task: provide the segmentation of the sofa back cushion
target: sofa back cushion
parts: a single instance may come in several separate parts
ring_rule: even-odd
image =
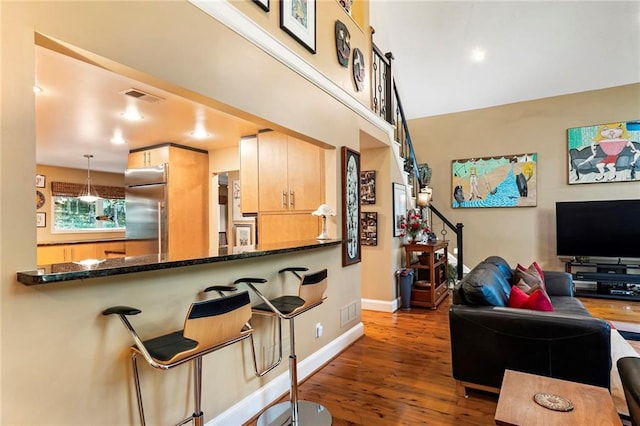
[[[454,303],[470,305],[489,306],[497,306],[502,307],[507,306],[511,287],[509,282],[505,277],[499,267],[492,263],[484,262],[479,264],[464,277],[456,287],[457,295],[454,299]]]
[[[513,270],[506,260],[499,256],[490,256],[484,260],[484,262],[494,264],[500,271],[508,282],[511,282],[513,278]]]

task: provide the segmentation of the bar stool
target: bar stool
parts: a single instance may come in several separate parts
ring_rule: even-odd
[[[318,403],[298,399],[297,358],[295,351],[295,317],[323,303],[327,286],[327,268],[314,273],[301,275],[297,272],[304,272],[309,268],[295,267],[283,268],[279,273],[292,272],[299,280],[298,295],[285,295],[269,300],[253,284],[267,282],[263,279],[243,278],[235,281],[234,284],[245,282],[264,303],[252,307],[253,314],[266,315],[278,318],[279,338],[280,351],[282,347],[281,319],[289,320],[290,330],[289,334],[290,342],[289,369],[290,381],[290,401],[277,404],[270,407],[261,414],[257,421],[257,425],[311,425],[316,426],[331,425],[332,417],[328,409]]]
[[[252,330],[248,322],[251,316],[250,298],[247,290],[233,295],[192,303],[185,318],[184,329],[142,341],[126,316],[140,314],[141,310],[126,306],[114,306],[103,311],[103,315],[118,314],[136,344],[130,347],[136,393],[141,425],[146,425],[137,362],[137,355],[141,355],[153,368],[167,370],[193,360],[195,364],[194,373],[194,413],[176,425],[182,425],[192,421],[195,426],[202,426],[204,422],[201,408],[202,386],[202,356],[232,344],[252,337]],[[230,291],[234,289],[226,287]]]

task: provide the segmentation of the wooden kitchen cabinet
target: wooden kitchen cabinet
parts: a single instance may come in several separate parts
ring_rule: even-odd
[[[124,256],[124,241],[98,242],[74,243],[65,244],[65,243],[37,246],[37,265],[44,265],[60,263],[75,262],[87,259],[104,259],[108,257],[120,257]]]
[[[240,197],[240,209],[243,214],[249,213],[254,214],[258,212],[258,154],[257,135],[240,138],[240,169],[239,173],[241,186]]]
[[[309,212],[303,213],[267,213],[258,215],[259,244],[270,244],[315,239],[321,232],[321,222],[318,216],[312,216]]]
[[[169,161],[170,149],[170,144],[165,144],[161,146],[152,147],[135,150],[130,151],[128,158],[128,168],[140,168],[149,167],[170,162]]]
[[[171,143],[167,143],[129,152],[129,168],[146,167],[168,163],[167,200],[168,198],[167,215],[168,245],[167,260],[179,260],[205,257],[209,256],[209,163],[207,151]]]
[[[322,203],[324,184],[324,158],[322,149],[316,146],[281,133],[273,131],[260,133],[258,137],[258,207],[260,212],[313,211]]]

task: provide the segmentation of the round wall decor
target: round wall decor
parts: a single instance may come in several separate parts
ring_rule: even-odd
[[[39,209],[44,206],[46,199],[43,193],[39,191],[36,191],[36,203],[37,209]]]

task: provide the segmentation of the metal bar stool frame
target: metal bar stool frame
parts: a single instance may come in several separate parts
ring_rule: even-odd
[[[103,315],[117,314],[136,344],[130,347],[133,372],[139,414],[142,426],[146,425],[137,361],[137,354],[141,355],[151,367],[161,370],[167,370],[194,360],[195,364],[193,375],[194,383],[194,411],[192,415],[179,422],[176,426],[183,425],[192,421],[195,426],[202,426],[204,422],[201,406],[202,388],[202,357],[207,354],[252,337],[253,330],[248,321],[251,315],[250,300],[247,291],[238,294],[192,303],[186,315],[184,329],[144,341],[139,336],[126,316],[136,315],[143,312],[139,309],[126,306],[115,306],[102,311]],[[221,336],[212,336],[208,342],[206,335],[201,343],[188,336],[202,334],[203,330],[215,330],[213,318],[225,314],[236,316],[234,323],[244,323],[238,333],[231,329],[224,329]],[[166,354],[161,354],[154,348],[149,349],[148,344],[162,341],[161,338],[181,347],[170,352],[173,356],[168,359],[164,359]],[[235,290],[232,286],[229,290]],[[233,333],[230,337],[226,335]]]
[[[296,426],[303,424],[316,426],[331,425],[332,419],[330,412],[322,405],[314,402],[299,400],[298,395],[297,358],[295,351],[295,317],[323,303],[327,285],[327,270],[324,269],[314,273],[301,275],[297,272],[304,272],[309,268],[298,267],[282,268],[279,273],[291,272],[300,280],[298,296],[283,296],[270,300],[257,289],[254,284],[267,282],[260,278],[244,278],[236,280],[233,284],[246,283],[264,303],[252,307],[252,313],[260,315],[265,315],[277,318],[279,331],[279,347],[282,352],[282,338],[281,323],[283,319],[289,321],[290,354],[289,359],[290,391],[290,401],[276,404],[266,409],[258,418],[257,425],[276,425],[288,424]]]

